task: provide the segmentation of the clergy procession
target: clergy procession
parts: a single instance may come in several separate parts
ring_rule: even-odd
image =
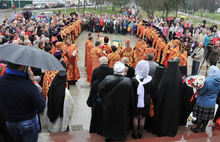
[[[47,125],[47,131],[51,133],[71,131],[70,123],[74,120],[74,101],[70,89],[79,84],[83,77],[82,72],[86,72],[86,80],[90,86],[86,102],[79,102],[91,108],[91,115],[89,133],[96,133],[102,136],[104,141],[126,141],[129,134],[134,139],[141,139],[145,130],[159,137],[176,137],[179,126],[185,126],[191,120],[196,126],[191,127],[191,131],[195,133],[206,132],[207,125],[220,125],[220,109],[216,107],[220,100],[218,95],[220,91],[220,71],[218,65],[220,53],[220,39],[217,32],[217,24],[210,26],[203,20],[194,27],[190,21],[173,17],[162,18],[151,15],[150,17],[142,17],[138,9],[132,13],[133,7],[126,6],[122,14],[111,14],[105,13],[98,16],[95,12],[84,14],[73,12],[68,15],[54,12],[53,16],[48,17],[43,13],[36,17],[32,15],[30,9],[9,20],[7,16],[1,25],[0,52],[0,140],[4,142],[37,142],[43,125]],[[113,34],[122,37],[123,41],[111,38]],[[87,35],[88,39],[79,40],[82,33]],[[137,38],[136,44],[132,46],[131,41]],[[83,67],[78,66],[79,61],[83,61]],[[78,44],[83,44],[83,49],[79,49]],[[206,69],[206,75],[203,74]]]

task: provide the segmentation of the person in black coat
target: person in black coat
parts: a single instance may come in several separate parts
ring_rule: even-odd
[[[93,32],[94,20],[94,18],[92,17],[90,18],[89,27],[89,31]]]
[[[95,24],[95,32],[99,32],[99,25],[100,23],[98,18],[97,17]]]
[[[133,127],[134,131],[131,135],[135,140],[137,137],[141,138],[142,136],[142,131],[144,127],[145,123],[145,118],[148,113],[150,105],[150,94],[152,87],[152,77],[148,75],[150,68],[148,62],[144,60],[141,60],[137,65],[135,71],[136,69],[137,76],[132,79],[132,82],[134,94],[134,103],[132,107],[133,123]],[[139,125],[139,129],[138,127]]]
[[[111,35],[114,31],[114,30],[113,27],[114,29],[114,24],[112,19],[111,19],[109,24],[109,28]]]
[[[92,110],[92,115],[90,123],[90,128],[89,132],[92,133],[102,134],[102,100],[98,94],[98,85],[105,77],[109,75],[113,75],[114,72],[113,69],[108,66],[108,61],[107,57],[101,57],[100,60],[100,64],[101,64],[98,68],[94,69],[92,76],[91,85],[92,86],[91,88],[89,97],[87,101],[87,105],[90,107],[92,107],[91,112]]]
[[[181,102],[181,109],[180,118],[179,125],[186,125],[187,121],[188,118],[193,109],[194,105],[196,101],[195,100],[197,99],[195,99],[191,101],[191,99],[193,95],[193,88],[192,88],[188,86],[187,85],[185,81],[184,82],[182,85],[182,89]],[[182,77],[187,77],[187,67],[185,66],[179,66]]]
[[[36,34],[36,31],[34,29],[32,32],[31,30],[31,34],[29,38],[29,40],[31,41],[32,45],[35,40],[34,38]]]
[[[123,72],[125,71],[125,66],[121,61],[120,63],[119,61],[115,63],[114,68],[114,75],[109,75],[100,83],[98,87],[98,91],[100,96],[103,97],[103,136],[105,137],[106,141],[125,141],[127,138],[128,131],[129,125],[129,106],[133,104],[133,88],[130,79],[123,76]]]
[[[155,117],[153,133],[158,135],[159,137],[166,136],[172,137],[176,136],[178,128],[180,118],[181,106],[182,83],[182,79],[180,70],[177,61],[171,60],[169,60],[167,69],[163,77],[158,86],[156,99],[157,103],[155,114]]]

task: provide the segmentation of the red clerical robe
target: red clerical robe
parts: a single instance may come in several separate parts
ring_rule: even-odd
[[[102,50],[106,52],[106,54],[108,54],[112,53],[112,50],[110,45],[104,45],[104,48]]]
[[[144,60],[146,59],[146,54],[145,50],[148,48],[146,44],[142,44],[139,49],[139,54],[137,58],[136,65],[139,61]]]
[[[95,47],[94,46],[93,44],[90,40],[87,44],[87,55],[86,68],[86,72],[88,73],[89,64],[90,62],[89,63],[91,50]]]
[[[141,39],[140,41],[137,42],[135,46],[134,59],[133,67],[134,66],[135,67],[136,66],[139,54],[139,48],[141,47],[142,43]]]
[[[86,63],[88,62],[88,49],[87,44],[89,43],[89,39],[87,39],[85,45],[85,60],[84,67],[86,67]]]
[[[97,47],[94,47],[90,52],[89,64],[87,77],[87,81],[90,83],[91,83],[91,79],[92,75],[94,69],[100,66],[99,58],[103,56],[105,56],[105,55],[102,50]]]
[[[120,55],[117,53],[112,53],[114,52],[111,53],[107,55],[108,59],[108,63],[109,67],[113,68],[115,63],[116,63],[116,62],[121,60]]]
[[[57,75],[58,71],[51,71],[47,70],[45,73],[43,80],[42,87],[42,97],[46,100],[47,99],[47,95],[49,90],[49,88],[55,76]]]
[[[188,57],[187,54],[187,50],[185,50],[181,55],[180,53],[178,57],[182,60],[181,61],[179,65],[186,65],[187,66]]]
[[[68,74],[67,81],[75,81],[79,79],[80,79],[80,75],[79,70],[77,63],[78,59],[79,61],[77,46],[74,44],[69,45],[71,46],[64,45],[63,48],[63,53],[68,59],[67,72]],[[75,56],[75,57],[72,55],[74,51],[75,49],[77,52]]]
[[[157,53],[155,49],[153,48],[146,48],[145,50],[145,54],[147,57],[147,54],[152,53],[153,55],[153,62],[155,60]]]
[[[133,66],[134,60],[134,50],[130,47],[125,47],[125,48],[121,50],[119,54],[121,58],[126,57],[129,59],[128,64],[129,66]]]
[[[178,57],[179,53],[179,47],[174,47],[176,48],[170,48],[167,52],[164,63],[165,67],[169,66],[168,65],[168,61],[170,60],[173,60],[174,57]]]

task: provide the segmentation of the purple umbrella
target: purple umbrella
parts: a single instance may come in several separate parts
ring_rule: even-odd
[[[42,18],[46,18],[48,16],[44,15],[40,15],[37,17]]]
[[[10,21],[13,21],[16,16],[17,18],[18,14],[15,14],[10,17]]]

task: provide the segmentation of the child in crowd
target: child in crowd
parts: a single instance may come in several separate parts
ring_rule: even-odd
[[[122,33],[123,28],[121,24],[120,26],[120,30],[119,28],[120,34],[122,34]]]
[[[127,30],[128,35],[130,32],[131,34],[131,29],[130,25],[128,25]]]

